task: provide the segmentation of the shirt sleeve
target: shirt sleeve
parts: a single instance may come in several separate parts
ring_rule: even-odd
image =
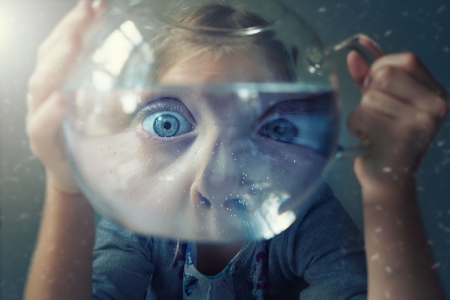
[[[334,195],[328,185],[323,185],[320,199],[312,206],[304,217],[293,229],[288,231],[284,238],[286,243],[285,252],[290,275],[296,278],[302,278],[306,283],[306,287],[300,291],[300,299],[328,299],[345,300],[367,299],[367,273],[363,238],[356,225]]]
[[[107,220],[102,220],[97,229],[96,241],[93,253],[93,299],[145,299],[155,267],[151,258],[151,251],[153,242],[152,238],[133,233]]]

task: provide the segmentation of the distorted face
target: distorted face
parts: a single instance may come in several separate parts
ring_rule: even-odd
[[[110,212],[104,207],[98,208],[132,229],[150,234],[220,241],[250,239],[274,236],[295,220],[294,215],[279,207],[295,201],[302,201],[319,180],[330,156],[327,149],[332,142],[330,108],[334,106],[332,94],[309,94],[304,91],[275,90],[269,86],[260,90],[262,83],[277,81],[276,74],[259,59],[247,56],[211,60],[203,59],[181,63],[170,69],[161,77],[160,84],[169,87],[143,93],[137,108],[128,121],[98,113],[92,126],[104,134],[89,136],[89,126],[74,136],[75,156],[80,174],[90,183],[89,190],[111,206]],[[231,87],[223,83],[255,83]],[[207,89],[205,85],[215,85],[217,89]],[[122,110],[126,106],[119,94]]]

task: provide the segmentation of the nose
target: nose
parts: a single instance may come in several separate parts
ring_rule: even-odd
[[[248,187],[251,183],[246,172],[252,165],[252,142],[246,138],[240,138],[235,136],[230,139],[216,139],[212,146],[208,148],[204,147],[202,153],[201,163],[191,188],[191,198],[195,206],[203,210],[213,208],[217,210],[222,210],[242,212],[247,210],[247,206],[249,203]]]

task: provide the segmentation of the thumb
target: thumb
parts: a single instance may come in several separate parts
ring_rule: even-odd
[[[356,51],[351,51],[347,56],[347,64],[350,74],[354,81],[361,90],[362,92],[364,85],[364,81],[370,71],[370,68],[359,55]]]
[[[66,111],[66,105],[64,97],[58,92],[54,92],[42,105],[38,107],[36,111],[27,118],[27,131],[30,141],[31,151],[47,166],[56,160],[56,157],[60,157],[59,152],[64,153],[61,140],[61,124]]]
[[[351,75],[353,79],[360,89],[363,91],[364,87],[364,82],[370,72],[370,67],[362,58],[356,51],[351,51],[347,57],[347,65]],[[368,38],[364,37],[360,37],[358,43],[363,46],[371,52],[375,57],[379,58],[384,54],[381,50],[378,45],[377,45],[372,41]]]

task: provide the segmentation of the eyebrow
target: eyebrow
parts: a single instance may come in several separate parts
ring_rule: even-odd
[[[263,120],[273,115],[280,114],[298,113],[311,114],[321,114],[331,112],[335,110],[337,105],[335,95],[332,93],[311,93],[307,94],[299,94],[297,95],[293,94],[291,98],[284,100],[278,102],[269,107],[260,119]]]

